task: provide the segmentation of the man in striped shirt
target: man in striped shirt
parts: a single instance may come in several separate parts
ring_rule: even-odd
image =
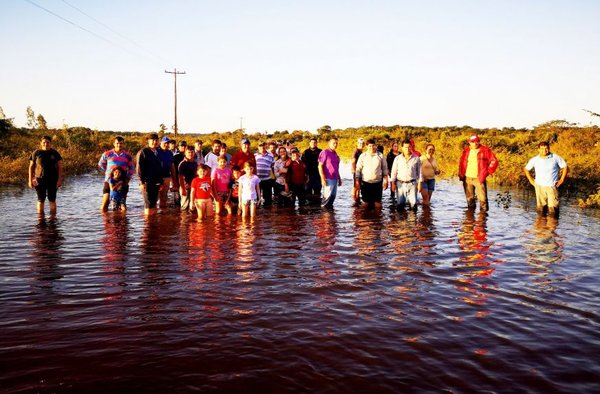
[[[135,171],[134,161],[131,155],[123,149],[125,144],[124,138],[120,136],[116,136],[113,142],[114,149],[112,149],[103,153],[98,163],[98,168],[105,173],[102,202],[100,208],[101,212],[106,212],[108,208],[110,193],[110,189],[108,182],[112,172],[117,167],[121,167],[126,180],[123,186],[122,191],[125,200],[129,188],[128,184]]]
[[[256,167],[256,173],[260,180],[260,185],[259,185],[263,199],[263,206],[268,207],[272,205],[272,195],[273,181],[272,174],[274,163],[274,157],[267,151],[265,142],[261,142],[259,145],[258,151],[255,155]]]

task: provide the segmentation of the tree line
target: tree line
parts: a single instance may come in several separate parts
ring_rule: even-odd
[[[228,145],[230,153],[235,153],[242,138],[249,138],[255,148],[259,141],[274,140],[290,143],[302,149],[306,148],[310,139],[316,135],[323,149],[331,136],[336,136],[339,140],[338,152],[343,159],[350,160],[357,138],[373,138],[388,152],[393,142],[409,138],[415,139],[417,150],[424,151],[425,144],[432,143],[436,146],[436,156],[442,173],[441,178],[457,177],[459,157],[470,135],[479,134],[483,144],[488,146],[494,151],[500,162],[499,170],[487,181],[496,186],[530,187],[522,171],[527,160],[537,154],[537,142],[548,141],[551,145],[551,150],[565,158],[569,167],[569,175],[563,195],[579,197],[578,204],[583,207],[600,207],[600,149],[600,127],[593,125],[583,127],[563,120],[553,120],[531,128],[475,128],[468,126],[427,127],[403,125],[382,126],[376,125],[335,129],[326,124],[314,131],[302,130],[286,130],[269,133],[248,133],[242,129],[223,132],[179,134],[178,139],[185,139],[189,144],[200,138],[208,147],[213,139],[219,139]],[[60,129],[48,128],[45,118],[28,107],[26,112],[27,118],[27,128],[14,127],[13,119],[7,118],[0,106],[0,184],[25,184],[30,153],[38,147],[41,136],[46,134],[53,137],[53,146],[63,155],[65,175],[76,175],[93,171],[102,152],[112,148],[112,139],[121,133],[126,139],[127,150],[134,154],[146,144],[145,137],[146,132],[121,132],[93,130],[85,127],[70,127],[66,124]],[[162,136],[173,137],[162,123],[155,132]],[[596,112],[588,111],[592,117],[600,117]]]

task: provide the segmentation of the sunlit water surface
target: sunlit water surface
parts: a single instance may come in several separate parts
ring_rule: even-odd
[[[493,203],[497,190],[490,191],[491,209],[488,215],[466,211],[461,185],[439,181],[430,211],[400,213],[390,210],[387,191],[384,209],[379,213],[352,208],[347,176],[333,211],[318,208],[261,210],[253,223],[230,216],[199,223],[171,208],[146,221],[138,189],[131,189],[128,214],[98,212],[102,179],[90,175],[71,179],[59,193],[59,215],[40,219],[35,213],[35,196],[32,191],[5,187],[0,193],[2,218],[1,251],[0,390],[11,392],[176,392],[205,391],[404,392],[408,391],[599,392],[600,375],[599,291],[600,220],[596,214],[564,206],[559,220],[535,216],[533,196],[513,191],[511,202]]]

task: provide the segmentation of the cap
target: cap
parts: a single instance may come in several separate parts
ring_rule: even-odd
[[[163,137],[161,140],[161,142],[165,142],[167,143],[171,140],[167,137]]]
[[[157,140],[159,139],[158,134],[154,133],[151,133],[147,135],[147,139],[149,140],[153,139],[151,140]]]
[[[245,138],[241,140],[241,144],[250,144],[250,143],[249,139]]]
[[[300,153],[298,149],[296,148],[292,148],[290,151],[290,153]]]
[[[183,140],[179,142],[179,146],[187,146],[187,144],[185,140]]]
[[[469,138],[469,142],[479,142],[479,136],[476,134],[474,134]]]
[[[364,139],[362,138],[358,138],[357,141],[357,143],[364,143]]]
[[[258,143],[258,146],[266,146],[267,145],[266,142],[262,141]]]

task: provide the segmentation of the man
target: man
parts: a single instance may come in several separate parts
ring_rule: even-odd
[[[353,176],[353,182],[355,183],[354,175],[356,171],[356,166],[358,159],[363,152],[364,146],[364,138],[358,138],[357,140],[356,147],[353,153],[353,157],[351,165],[351,168]],[[352,194],[355,204],[358,205],[360,204],[360,188],[354,187],[354,183],[353,185]]]
[[[212,143],[212,151],[207,154],[204,158],[204,163],[209,166],[212,170],[218,167],[218,159],[219,158],[222,145],[221,141],[217,139],[215,139]]]
[[[160,142],[160,146],[158,150],[158,156],[162,165],[162,175],[163,179],[162,186],[159,193],[159,208],[167,208],[168,194],[172,183],[174,186],[177,182],[175,177],[174,160],[174,156],[168,145],[170,140],[168,137],[163,137]]]
[[[175,172],[175,177],[176,183],[172,187],[173,194],[174,198],[174,203],[177,208],[181,205],[181,197],[179,189],[179,164],[183,161],[185,157],[185,153],[187,146],[186,140],[179,141],[177,152],[173,158],[173,164]]]
[[[404,209],[407,201],[411,210],[416,211],[417,207],[417,192],[420,191],[420,185],[422,180],[421,167],[421,161],[419,157],[412,153],[410,141],[405,139],[402,143],[401,152],[394,160],[390,176],[391,188],[396,194],[396,201],[399,209]]]
[[[459,178],[463,183],[467,204],[469,209],[474,209],[476,206],[475,194],[479,201],[481,210],[489,210],[489,205],[487,195],[487,187],[486,180],[487,176],[495,172],[499,163],[492,150],[485,146],[480,144],[480,139],[478,135],[474,134],[469,139],[469,145],[464,150],[460,159],[458,172]]]
[[[196,140],[194,146],[195,156],[195,160],[198,165],[203,164],[204,164],[204,158],[202,150],[203,141],[199,140],[200,139]]]
[[[147,147],[140,150],[136,156],[136,171],[140,184],[140,188],[142,192],[144,201],[144,215],[154,214],[157,210],[157,202],[160,189],[163,183],[162,170],[162,164],[158,154],[158,136],[155,132],[147,136]]]
[[[237,166],[242,170],[246,161],[250,161],[254,169],[256,169],[256,162],[254,154],[250,150],[250,143],[249,139],[245,138],[241,140],[241,149],[236,152],[232,157],[230,163],[231,167]]]
[[[37,213],[44,214],[44,203],[47,196],[49,203],[50,213],[55,214],[57,209],[56,200],[57,190],[62,186],[63,176],[62,157],[59,152],[51,147],[51,137],[47,136],[42,136],[40,143],[40,149],[35,150],[30,157],[30,162],[28,174],[28,187],[35,188],[37,196]]]
[[[299,207],[306,205],[306,184],[308,181],[308,177],[306,171],[306,167],[305,163],[301,159],[300,151],[296,148],[291,148],[291,162],[288,168],[287,179],[290,191],[292,194],[292,204],[297,197],[299,203]],[[280,152],[286,152],[283,148]]]
[[[177,148],[177,141],[173,139],[170,139],[169,142],[169,149],[173,154],[174,155],[178,153],[179,151]]]
[[[378,151],[378,147],[372,138],[367,141],[367,150],[359,156],[356,164],[355,177],[355,183],[354,187],[360,190],[362,197],[363,204],[370,207],[381,208],[382,195],[383,191],[388,188],[388,170],[386,161],[383,155]]]
[[[227,152],[227,145],[226,143],[222,143],[220,152],[220,156],[226,157],[225,158],[228,166],[229,166],[231,161],[232,155]]]
[[[563,158],[550,152],[550,146],[548,142],[540,142],[538,145],[538,155],[530,159],[524,169],[525,174],[531,185],[534,185],[536,196],[536,205],[538,213],[543,214],[546,210],[550,216],[558,217],[559,197],[557,188],[564,183],[568,172],[567,164]],[[535,170],[535,180],[532,176],[531,171]]]
[[[270,141],[267,146],[267,150],[276,161],[278,159],[277,148],[277,143],[274,141]]]
[[[270,207],[272,204],[273,180],[272,175],[273,172],[274,158],[267,150],[267,144],[264,142],[260,142],[258,146],[258,151],[255,155],[256,169],[256,175],[260,178],[260,183],[259,185],[263,199],[263,207]]]
[[[127,151],[123,150],[125,143],[124,138],[120,136],[114,137],[113,146],[114,148],[103,153],[98,163],[98,168],[105,173],[103,188],[103,196],[100,209],[102,213],[107,211],[110,199],[110,189],[108,181],[114,168],[121,167],[125,172],[124,174],[126,178],[123,186],[121,190],[123,197],[123,202],[121,207],[126,209],[125,203],[127,194],[129,190],[129,182],[135,171],[135,167],[133,158]]]
[[[179,163],[178,170],[178,178],[179,192],[181,196],[180,205],[182,211],[191,211],[194,207],[193,201],[191,201],[191,185],[192,181],[197,175],[197,171],[198,165],[195,160],[195,153],[193,147],[187,146],[184,155],[184,160]]]
[[[337,194],[337,187],[342,185],[342,181],[339,170],[340,159],[336,151],[338,144],[338,139],[335,137],[331,137],[329,141],[328,148],[321,152],[318,159],[318,166],[323,192],[323,198],[321,204],[323,208],[332,208]]]
[[[421,153],[420,152],[416,150],[416,144],[414,139],[412,137],[410,140],[411,152],[418,157],[421,157]]]
[[[318,141],[316,137],[312,137],[309,142],[309,147],[302,153],[302,160],[305,164],[307,173],[309,179],[307,187],[307,197],[312,201],[317,201],[320,199],[321,189],[321,181],[318,166],[318,159],[322,150],[317,146]]]

